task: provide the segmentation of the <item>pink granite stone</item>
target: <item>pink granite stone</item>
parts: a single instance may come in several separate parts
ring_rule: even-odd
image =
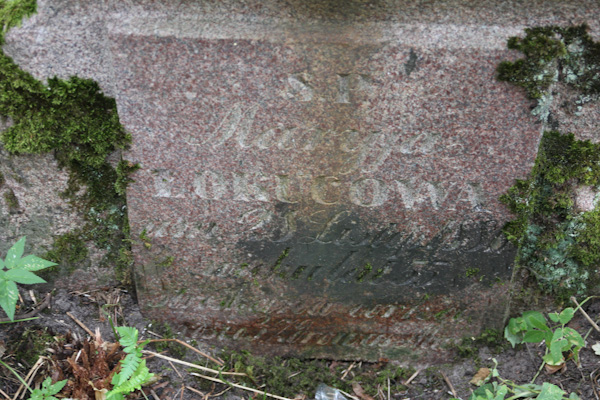
[[[485,319],[501,321],[506,286],[489,288],[494,281],[509,282],[514,249],[508,245],[499,230],[510,216],[497,199],[519,177],[524,177],[531,168],[540,134],[522,92],[494,80],[496,64],[510,56],[507,51],[476,48],[457,50],[419,46],[397,40],[357,43],[349,31],[332,39],[288,38],[284,41],[158,37],[114,34],[114,62],[120,74],[119,101],[121,119],[136,139],[129,157],[142,164],[128,195],[132,234],[147,237],[152,247],[135,246],[141,298],[149,314],[185,324],[190,335],[239,346],[258,346],[264,351],[326,357],[418,357],[422,361],[440,357],[439,347],[448,339],[478,329]]]
[[[184,327],[185,333],[211,343],[250,348],[265,353],[376,360],[379,356],[429,364],[448,359],[444,344],[466,335],[476,335],[483,326],[503,323],[514,252],[499,230],[511,216],[497,199],[519,178],[524,178],[532,167],[542,127],[529,112],[532,105],[521,89],[494,80],[497,63],[520,55],[506,50],[506,40],[529,26],[588,23],[596,40],[600,31],[600,5],[594,0],[515,2],[510,1],[318,0],[208,1],[110,0],[39,0],[39,13],[9,33],[4,50],[37,77],[78,75],[98,79],[107,93],[116,95],[121,120],[135,141],[127,157],[141,165],[127,194],[134,248],[139,299],[147,315]],[[598,109],[588,105],[576,111],[586,117],[576,121],[569,110],[561,110],[562,124],[591,136]]]

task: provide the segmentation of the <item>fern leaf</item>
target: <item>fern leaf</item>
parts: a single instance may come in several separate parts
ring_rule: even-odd
[[[138,335],[138,329],[131,327],[125,327],[121,326],[116,328],[119,335],[119,343],[125,348],[124,351],[128,353],[132,353],[132,346],[134,349],[137,345]]]
[[[115,387],[121,386],[125,382],[131,377],[132,377],[139,367],[142,360],[137,354],[128,354],[124,359],[120,361],[121,367],[119,373],[114,375],[111,384]]]
[[[150,373],[148,368],[146,366],[145,360],[142,360],[138,368],[128,381],[124,382],[123,384],[113,388],[113,389],[109,394],[114,393],[130,393],[136,390],[141,389],[141,386],[149,381],[155,374]]]

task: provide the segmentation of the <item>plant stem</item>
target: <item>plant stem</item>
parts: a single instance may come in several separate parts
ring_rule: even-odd
[[[29,386],[16,371],[4,362],[1,360],[0,359],[0,364],[1,364],[5,367],[12,373],[13,373],[18,380],[31,392],[33,392],[31,388]]]

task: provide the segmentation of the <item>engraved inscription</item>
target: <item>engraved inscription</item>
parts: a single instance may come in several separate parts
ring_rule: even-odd
[[[312,176],[300,173],[293,175],[286,174],[269,176],[259,173],[246,173],[205,170],[196,172],[192,183],[193,191],[185,191],[185,181],[175,179],[175,174],[162,170],[153,176],[155,185],[154,198],[172,198],[195,197],[208,200],[226,200],[238,202],[255,202],[266,203],[276,201],[292,204],[298,203],[303,197],[303,193],[309,193],[311,200],[318,204],[329,206],[344,203],[350,203],[363,207],[379,207],[392,200],[399,199],[405,209],[412,210],[424,207],[430,207],[436,210],[450,207],[451,195],[453,203],[466,202],[474,209],[480,209],[484,206],[486,196],[480,182],[448,183],[414,180],[393,180],[389,183],[377,178],[364,177],[351,181],[345,181],[335,176]]]

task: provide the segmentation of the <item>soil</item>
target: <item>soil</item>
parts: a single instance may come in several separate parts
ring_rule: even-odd
[[[47,358],[44,366],[36,372],[33,387],[48,376],[58,377],[57,368],[61,368],[59,362],[54,361],[63,350],[59,346],[72,346],[90,336],[81,326],[99,333],[106,342],[116,342],[107,314],[119,324],[138,328],[141,339],[158,339],[161,335],[184,339],[167,328],[154,325],[143,317],[134,298],[128,291],[118,287],[106,287],[94,291],[86,292],[55,290],[44,305],[49,305],[38,312],[36,320],[0,325],[0,358],[24,377],[31,370],[39,352]],[[522,384],[530,382],[539,370],[544,349],[536,345],[520,346],[513,350],[505,340],[496,341],[491,337],[466,342],[457,347],[455,361],[451,364],[435,366],[422,370],[406,370],[402,378],[392,376],[389,397],[398,400],[419,399],[432,400],[453,398],[452,390],[460,399],[467,400],[476,387],[469,382],[481,367],[493,367],[493,357],[498,361],[498,371],[503,378]],[[207,399],[212,398],[230,400],[261,399],[265,396],[200,379],[189,374],[188,367],[150,356],[146,361],[150,371],[156,374],[158,379],[144,390],[148,398],[167,400]],[[535,383],[551,382],[569,393],[575,392],[584,400],[598,399],[597,382],[600,371],[600,359],[590,347],[600,340],[600,335],[579,311],[569,325],[584,336],[589,332],[585,348],[580,351],[580,367],[568,360],[566,370],[550,374],[542,369]],[[211,367],[216,367],[205,357],[188,349],[183,356],[184,347],[173,343],[166,349],[150,344],[145,348],[176,359]],[[350,364],[323,360],[317,362],[335,372],[348,371],[343,379],[350,380],[358,373],[378,372],[382,364]],[[8,368],[0,365],[0,396],[12,398],[20,385]],[[23,314],[35,309],[34,299],[40,305],[48,294],[21,289],[21,300],[17,314]],[[360,395],[360,400],[384,400],[388,398],[387,385],[363,385],[368,395]],[[594,319],[600,315],[600,301],[590,301],[583,308]],[[314,388],[296,394],[296,399],[313,399],[318,381],[314,378]],[[218,352],[200,343],[192,343],[201,351],[218,357]],[[128,397],[142,399],[143,395],[138,391]],[[290,377],[303,371],[291,372]],[[260,386],[257,376],[255,388]],[[71,378],[63,371],[65,378]]]

